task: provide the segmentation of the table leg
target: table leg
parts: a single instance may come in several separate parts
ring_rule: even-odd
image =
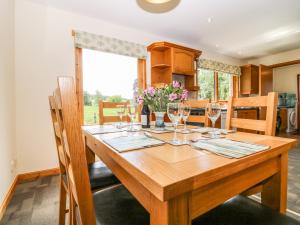
[[[87,162],[88,164],[96,162],[95,161],[95,154],[87,145],[85,140],[85,149]]]
[[[161,201],[152,195],[151,200],[150,225],[191,225],[191,221],[189,211],[189,202],[188,195],[186,194],[181,196],[180,196],[170,200],[171,201],[164,202]]]
[[[263,204],[272,208],[278,211],[283,214],[286,213],[287,203],[287,188],[288,166],[288,152],[284,153],[280,156],[279,161],[280,171],[271,177],[268,182],[264,184],[263,189],[261,195],[262,200],[262,204]]]

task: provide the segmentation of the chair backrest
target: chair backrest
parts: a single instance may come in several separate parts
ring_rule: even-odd
[[[190,115],[187,121],[188,122],[204,123],[204,126],[207,127],[209,122],[206,110],[204,115]],[[205,109],[207,105],[210,101],[209,99],[205,99],[201,100],[189,100],[185,102],[190,105],[192,109],[195,108],[203,108]]]
[[[59,123],[59,119],[56,112],[57,112],[57,106],[55,100],[53,96],[49,96],[48,99],[49,100],[50,112],[52,120],[53,129],[56,143],[58,159],[59,159],[59,165],[61,174],[65,174],[66,172],[66,165],[63,147],[63,144],[62,135]]]
[[[64,155],[65,155],[66,168],[66,172],[69,179],[68,180],[69,190],[71,202],[72,220],[73,224],[90,225],[96,225],[95,213],[90,184],[87,165],[87,161],[85,153],[84,141],[82,135],[79,113],[74,82],[72,77],[58,77],[58,90],[57,88],[54,94],[55,100],[57,107],[57,115],[59,115],[59,123],[62,135]],[[75,216],[75,211],[78,210],[78,216]],[[80,217],[80,223],[78,220]]]
[[[107,102],[100,100],[99,103],[99,121],[100,125],[102,125],[106,123],[117,122],[119,122],[120,120],[119,116],[117,116],[105,115],[104,110],[105,109],[116,109],[117,107],[117,106],[121,105],[127,108],[130,104],[130,102],[129,101],[123,102]],[[128,115],[124,115],[122,119],[122,121],[129,122],[130,122],[130,119]]]
[[[277,110],[278,94],[274,92],[269,92],[267,96],[250,97],[240,98],[236,98],[230,97],[228,103],[226,123],[226,129],[239,128],[251,130],[264,132],[265,135],[275,136],[276,120],[277,114]],[[256,120],[250,119],[234,118],[234,107],[266,107],[266,120]]]

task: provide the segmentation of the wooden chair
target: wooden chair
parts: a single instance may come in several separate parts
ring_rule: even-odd
[[[228,103],[227,114],[226,125],[226,129],[239,128],[253,130],[262,132],[266,135],[276,136],[275,135],[277,111],[278,94],[274,92],[269,92],[268,96],[250,97],[240,98],[236,98],[230,97]],[[266,120],[257,120],[237,118],[233,117],[235,107],[266,107]]]
[[[187,121],[187,122],[204,123],[204,125],[206,128],[209,124],[209,122],[206,110],[205,111],[205,115],[190,115]],[[209,99],[204,99],[206,100],[189,100],[185,102],[190,105],[192,109],[195,108],[203,108],[205,109],[207,105],[210,101]]]
[[[117,122],[121,121],[120,120],[119,116],[108,116],[104,115],[104,109],[116,109],[118,105],[122,105],[127,108],[130,104],[130,102],[129,101],[125,102],[107,102],[100,100],[99,103],[99,121],[100,125],[102,125],[106,123]],[[122,119],[122,121],[130,122],[130,119],[128,115],[124,115]]]
[[[85,154],[85,149],[79,118],[79,114],[77,106],[77,102],[74,83],[72,77],[61,77],[57,79],[59,88],[55,91],[55,100],[59,106],[61,104],[61,118],[63,122],[63,131],[65,135],[62,135],[64,146],[64,153],[66,160],[66,172],[69,178],[69,184],[71,204],[72,225],[96,225],[96,220],[102,225],[118,224],[131,225],[149,225],[149,215],[144,209],[122,185],[116,185],[112,187],[104,189],[98,192],[92,193]]]
[[[63,147],[62,135],[59,123],[60,122],[58,117],[57,116],[56,110],[57,108],[55,100],[53,96],[49,96],[50,113],[51,113],[52,122],[54,133],[56,144],[57,153],[59,161],[60,173],[60,193],[59,214],[59,225],[65,225],[65,217],[69,210],[67,209],[66,198],[69,191],[66,173],[66,165]]]

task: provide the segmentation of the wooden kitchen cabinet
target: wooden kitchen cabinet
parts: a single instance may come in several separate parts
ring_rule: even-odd
[[[286,131],[287,127],[288,120],[287,117],[287,108],[281,108],[280,110],[279,108],[279,113],[281,120],[280,132],[281,131]]]
[[[177,74],[181,74],[194,76],[195,72],[195,56],[194,52],[189,51],[177,48],[173,48],[173,73]]]
[[[173,75],[180,75],[184,76],[184,85],[187,90],[197,92],[199,89],[197,82],[196,72],[195,65],[195,61],[198,59],[202,52],[201,51],[172,43],[166,42],[155,42],[148,46],[147,50],[151,53],[151,86],[158,87],[163,85],[172,83],[173,79]]]
[[[241,66],[240,86],[240,94],[244,95],[257,94],[258,94],[259,90],[259,67],[255,65],[249,64],[247,65]]]

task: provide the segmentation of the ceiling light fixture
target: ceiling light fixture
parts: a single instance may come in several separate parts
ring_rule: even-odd
[[[139,7],[148,12],[153,13],[165,13],[170,11],[176,8],[177,7],[181,0],[136,0],[137,3]]]
[[[154,4],[163,4],[168,2],[172,0],[145,0],[148,2]]]
[[[207,20],[208,23],[211,23],[212,22],[212,18],[210,16]]]

